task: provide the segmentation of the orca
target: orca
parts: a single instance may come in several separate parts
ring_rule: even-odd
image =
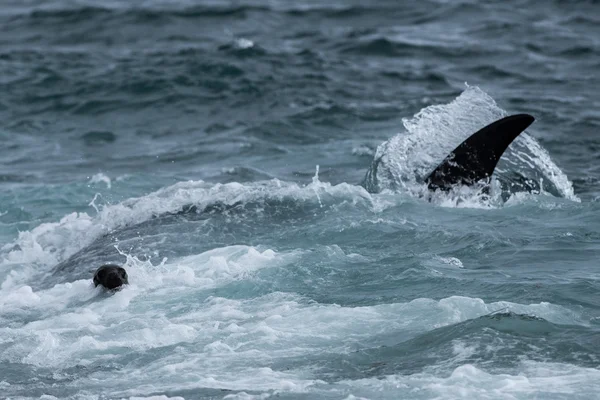
[[[462,185],[472,186],[478,183],[489,185],[493,173],[501,157],[512,141],[534,122],[534,117],[528,114],[518,114],[505,117],[490,124],[479,130],[464,141],[449,154],[426,178],[425,182],[430,191],[450,191],[453,187]]]
[[[460,144],[434,169],[424,178],[418,178],[418,182],[425,183],[430,192],[442,191],[449,192],[455,187],[460,185],[471,186],[481,183],[489,186],[494,171],[500,159],[510,144],[535,121],[534,117],[528,114],[517,114],[502,118],[482,128],[470,136]],[[75,274],[77,266],[89,262],[88,255],[96,256],[112,243],[112,235],[106,234],[95,241],[93,245],[86,247],[54,267],[54,275],[69,273]],[[123,267],[111,264],[106,264],[98,268],[93,277],[94,284],[112,290],[120,288],[124,285],[129,283],[127,273]],[[171,213],[165,213],[166,218],[186,214],[199,215],[222,212],[241,207],[242,201],[231,204],[217,203],[200,208],[195,205],[187,206],[178,211]],[[379,157],[374,160],[361,185],[369,192],[374,193],[378,191],[377,172]],[[521,182],[513,181],[519,188],[528,189],[529,183],[523,178]]]
[[[93,280],[95,287],[100,285],[107,289],[112,290],[120,288],[125,284],[128,284],[128,277],[127,273],[125,269],[117,265],[110,264],[106,264],[99,267],[96,271],[94,275]]]

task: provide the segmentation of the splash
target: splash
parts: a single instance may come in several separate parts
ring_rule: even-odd
[[[507,115],[487,93],[475,86],[467,86],[466,90],[450,103],[441,105],[434,105],[424,108],[413,117],[402,119],[407,134],[398,134],[379,146],[371,166],[367,172],[363,184],[371,193],[386,190],[407,192],[415,196],[423,196],[426,191],[424,180],[431,171],[455,148],[473,133],[492,122]],[[572,184],[537,141],[527,133],[523,133],[509,147],[503,156],[494,175],[499,190],[518,189],[520,181],[539,184],[538,191],[548,193],[575,201],[580,201],[573,191]],[[475,190],[472,195],[480,200],[490,200]],[[501,199],[497,194],[492,193],[492,204]]]
[[[102,173],[98,173],[93,176],[89,179],[89,183],[92,184],[102,183],[106,184],[107,188],[107,189],[111,189],[112,185],[111,179],[106,175]]]

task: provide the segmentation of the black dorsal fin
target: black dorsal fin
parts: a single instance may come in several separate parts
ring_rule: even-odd
[[[476,132],[459,145],[425,180],[430,190],[449,190],[451,186],[459,184],[466,185],[471,185],[481,180],[489,180],[500,158],[512,141],[529,126],[533,123],[534,117],[527,114],[517,114],[500,119]]]

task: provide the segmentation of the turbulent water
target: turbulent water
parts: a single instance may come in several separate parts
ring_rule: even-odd
[[[212,398],[217,399],[597,399],[600,392],[600,167],[600,6],[597,1],[339,1],[285,0],[171,1],[6,0],[0,14],[0,399]],[[537,121],[511,145],[497,168],[489,196],[465,187],[448,193],[428,194],[423,179],[451,150],[472,133],[504,115],[530,112]],[[126,266],[131,284],[114,294],[92,286],[92,271],[108,261]]]

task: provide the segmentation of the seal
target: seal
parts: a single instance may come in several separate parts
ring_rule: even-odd
[[[121,287],[125,284],[128,284],[128,277],[127,273],[125,269],[117,265],[111,264],[107,264],[99,267],[94,274],[93,281],[96,288],[99,284],[100,285],[107,289],[113,290]]]

